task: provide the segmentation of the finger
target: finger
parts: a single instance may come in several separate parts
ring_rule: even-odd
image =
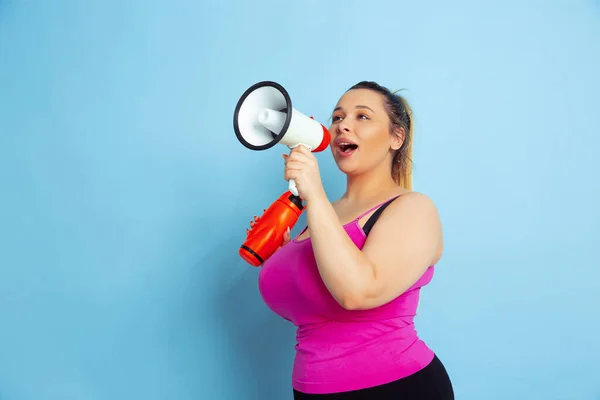
[[[285,169],[288,170],[300,170],[306,165],[304,162],[296,160],[289,160],[286,162]]]
[[[298,151],[295,149],[294,148],[287,158],[289,160],[307,160],[309,159],[309,155],[301,151]]]
[[[306,154],[296,153],[294,154],[289,156],[286,161],[286,165],[293,161],[302,163],[306,165],[309,165],[314,166],[316,163],[316,159],[312,153]]]
[[[284,173],[284,179],[287,180],[294,179],[298,185],[298,172],[294,170],[286,170]]]
[[[309,156],[313,155],[312,151],[307,147],[303,145],[300,145],[295,148],[296,150],[297,148],[297,153],[300,154],[307,156]]]
[[[301,145],[300,145],[295,148],[299,150],[298,151],[299,153],[306,154],[310,153],[310,151],[307,146]]]
[[[299,173],[299,171],[291,169],[286,169],[283,175],[286,180],[292,179],[296,179]]]
[[[308,151],[309,151],[307,146],[302,144],[300,144],[298,145],[291,150],[294,151],[301,153]]]

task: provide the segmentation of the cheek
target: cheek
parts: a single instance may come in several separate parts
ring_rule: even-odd
[[[389,148],[390,144],[390,138],[388,134],[380,129],[375,129],[366,133],[362,141],[364,145],[364,147],[368,148],[369,152],[378,153],[382,152],[386,152]]]

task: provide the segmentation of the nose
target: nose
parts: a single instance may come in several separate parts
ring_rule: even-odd
[[[347,121],[347,119],[343,119],[342,121],[337,124],[336,129],[337,133],[340,134],[338,133],[350,132],[349,125],[349,123],[345,121]]]

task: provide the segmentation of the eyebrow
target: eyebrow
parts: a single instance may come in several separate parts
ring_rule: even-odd
[[[354,108],[365,108],[373,112],[374,114],[374,110],[369,107],[365,105],[358,105]],[[334,112],[342,109],[341,107],[337,107],[333,110]]]

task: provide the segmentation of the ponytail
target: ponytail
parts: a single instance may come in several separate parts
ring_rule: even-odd
[[[396,183],[400,186],[408,190],[412,190],[412,180],[413,162],[412,158],[413,152],[413,133],[414,131],[412,110],[406,99],[396,94],[393,94],[399,104],[401,104],[402,111],[399,113],[400,117],[398,122],[394,123],[395,127],[401,127],[404,131],[404,140],[401,146],[394,155],[392,163],[392,175]]]

